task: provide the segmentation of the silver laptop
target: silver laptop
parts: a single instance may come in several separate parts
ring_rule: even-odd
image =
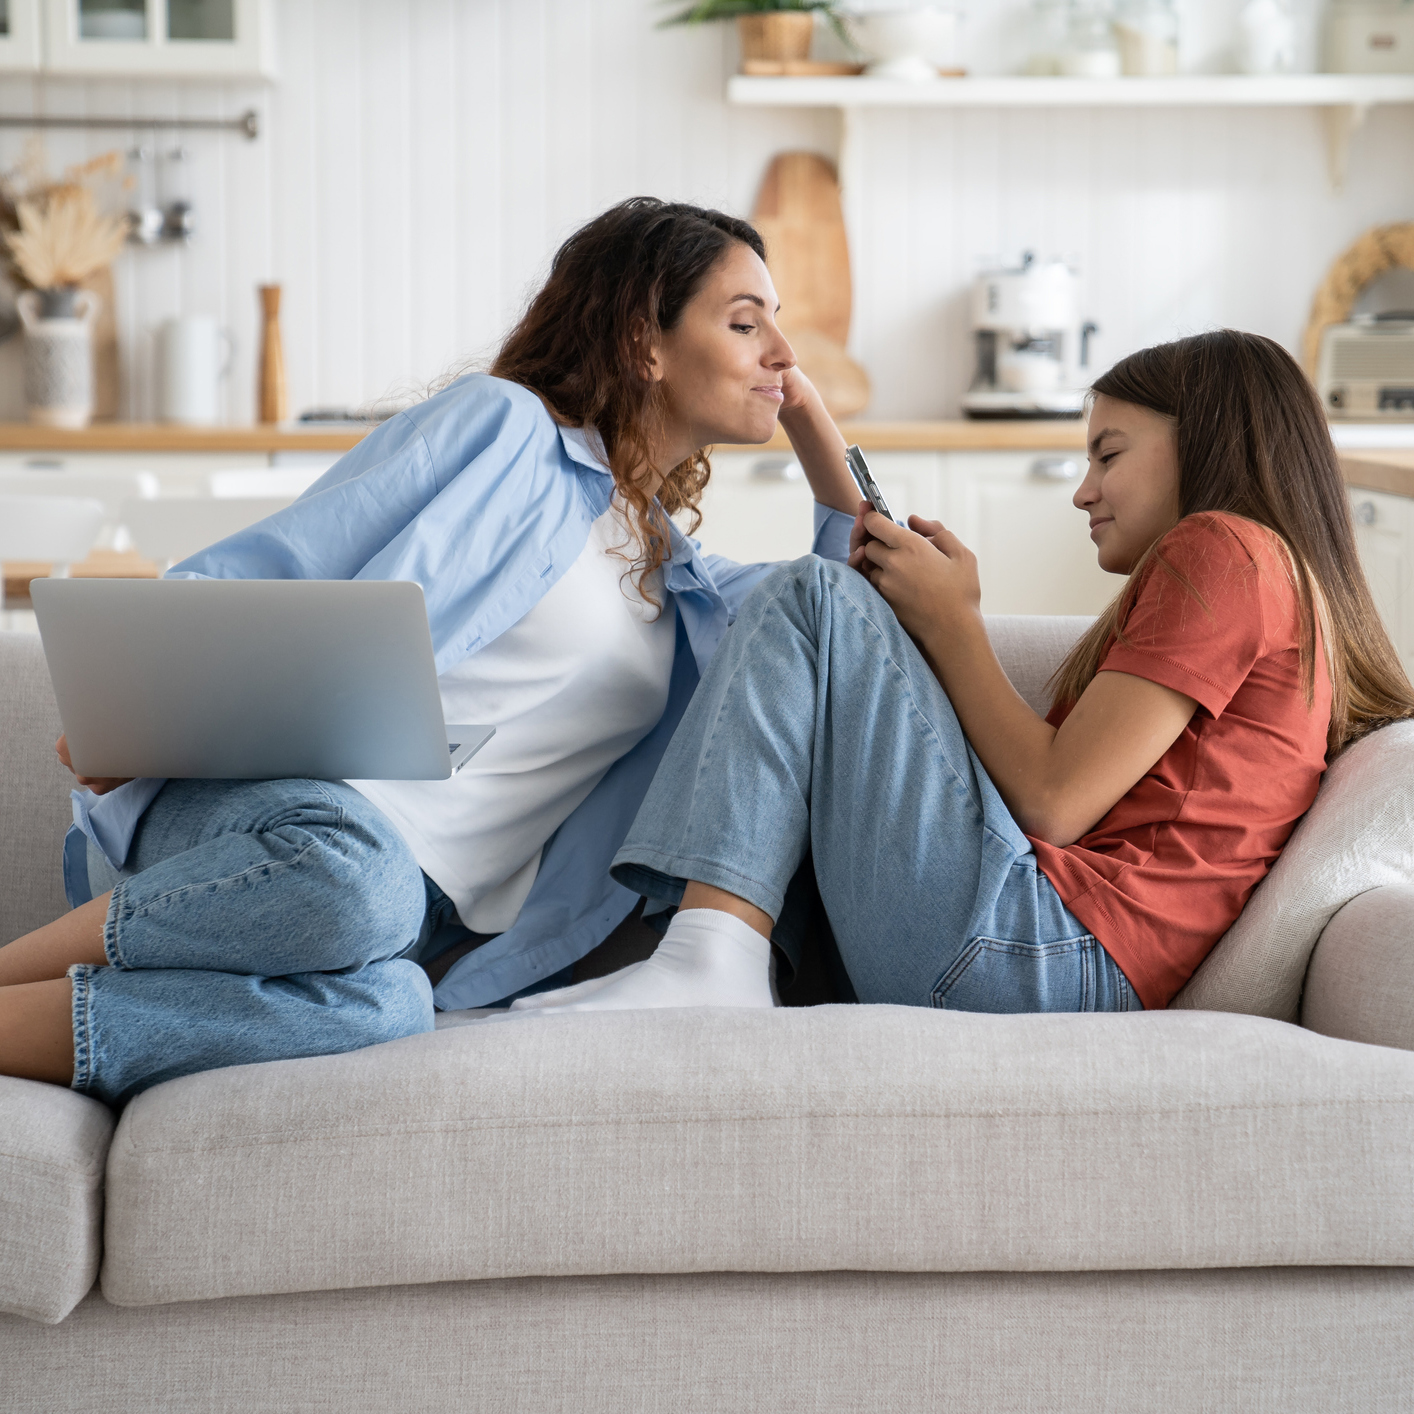
[[[417,583],[387,581],[42,579],[30,589],[73,765],[81,775],[193,778],[445,779],[459,769],[494,733],[493,726],[444,725],[423,592]]]

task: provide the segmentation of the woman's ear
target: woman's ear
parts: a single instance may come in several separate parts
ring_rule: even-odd
[[[630,336],[633,345],[636,370],[643,380],[650,383],[659,383],[665,377],[659,342],[651,337],[646,320],[640,316],[634,320],[630,330]]]

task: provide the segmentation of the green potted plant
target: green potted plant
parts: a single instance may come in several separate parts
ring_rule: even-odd
[[[694,24],[734,18],[737,22],[743,61],[758,60],[778,63],[807,60],[809,56],[814,26],[814,11],[822,11],[836,29],[840,28],[834,0],[696,0],[663,24]]]

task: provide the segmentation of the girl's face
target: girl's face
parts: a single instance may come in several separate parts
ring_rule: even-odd
[[[1072,502],[1090,515],[1090,536],[1097,546],[1099,566],[1108,572],[1128,575],[1139,556],[1176,524],[1179,518],[1178,467],[1176,429],[1172,420],[1151,410],[1099,394],[1094,401],[1088,427],[1089,469]]]
[[[683,456],[713,443],[762,443],[774,433],[783,399],[783,383],[796,361],[791,347],[775,323],[779,302],[766,266],[749,247],[734,241],[704,280],[700,289],[685,307],[676,327],[664,334],[648,359],[649,376],[664,383],[672,426],[667,440],[677,448],[690,443]]]

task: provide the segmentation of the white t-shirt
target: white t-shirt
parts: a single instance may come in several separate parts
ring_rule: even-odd
[[[675,650],[675,614],[670,605],[662,611],[641,598],[622,553],[631,542],[621,514],[613,507],[594,523],[582,554],[534,608],[504,634],[438,678],[446,722],[495,724],[496,734],[459,773],[446,781],[350,781],[395,823],[422,868],[452,900],[465,927],[482,934],[503,931],[514,922],[537,874],[543,846],[611,767],[653,728],[666,706]],[[647,581],[654,598],[665,604],[660,570]]]

